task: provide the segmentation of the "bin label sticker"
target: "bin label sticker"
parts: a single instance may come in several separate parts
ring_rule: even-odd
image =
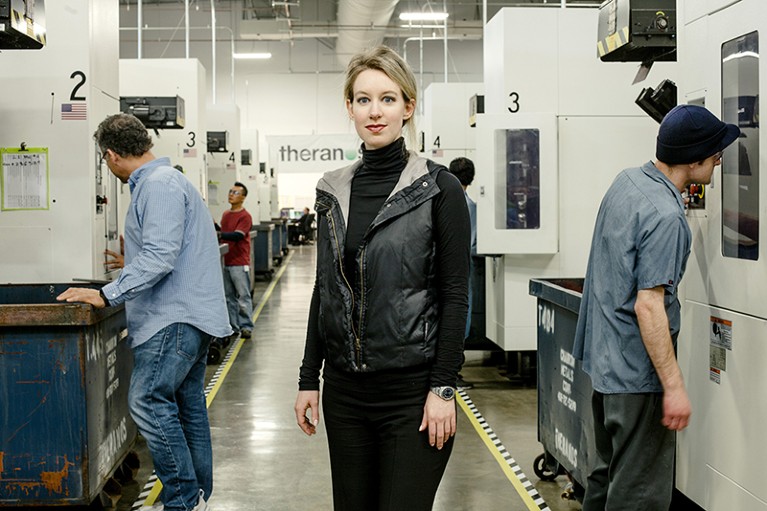
[[[560,349],[560,371],[562,378],[562,389],[557,392],[557,398],[560,403],[573,412],[577,414],[577,402],[571,397],[572,389],[572,383],[574,379],[575,359],[571,353],[563,349]]]
[[[732,329],[733,325],[732,321],[726,320],[712,316],[710,316],[710,341],[712,345],[720,346],[728,350],[732,350]]]
[[[563,455],[566,460],[572,465],[573,469],[576,469],[578,465],[578,451],[572,444],[565,435],[556,428],[555,429],[555,446],[557,451]]]

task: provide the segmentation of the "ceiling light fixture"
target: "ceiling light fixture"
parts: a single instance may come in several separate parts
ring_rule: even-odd
[[[233,59],[243,60],[270,59],[272,56],[272,54],[268,52],[262,53],[233,53]]]
[[[414,28],[431,29],[443,29],[444,27],[443,25],[427,24],[417,24],[409,23],[407,24],[402,24],[398,26],[401,28],[406,28],[410,29]]]
[[[399,19],[405,21],[443,21],[448,18],[449,14],[445,12],[404,12],[399,14]]]

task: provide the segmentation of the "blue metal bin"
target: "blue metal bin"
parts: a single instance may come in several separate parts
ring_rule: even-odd
[[[280,242],[278,247],[272,247],[276,258],[277,258],[281,261],[283,256],[287,255],[289,251],[288,244],[288,218],[273,218],[272,222],[275,226],[275,231],[279,231],[279,240]],[[275,235],[275,241],[277,238]]]
[[[251,252],[253,260],[253,274],[258,274],[271,276],[273,263],[273,233],[275,226],[270,223],[262,223],[251,228],[251,236],[253,240],[252,234],[255,230],[258,234],[252,242]]]
[[[280,219],[273,219],[269,222],[274,226],[272,233],[272,256],[274,265],[278,266],[281,264],[283,257],[283,253],[282,249],[284,243],[283,238],[284,234],[283,229],[283,221]]]
[[[545,450],[545,459],[548,470],[555,475],[563,469],[570,474],[576,485],[576,496],[581,497],[596,454],[591,403],[592,389],[590,378],[582,369],[581,361],[574,359],[572,352],[582,293],[583,279],[531,279],[529,286],[530,294],[538,298],[537,303],[538,437]]]
[[[55,297],[70,286],[93,287],[78,283],[42,285],[0,285],[0,458],[0,506],[87,505],[96,499],[106,483],[131,449],[136,437],[136,427],[128,412],[127,397],[133,361],[127,341],[126,319],[123,306],[96,309],[89,305],[56,302]]]

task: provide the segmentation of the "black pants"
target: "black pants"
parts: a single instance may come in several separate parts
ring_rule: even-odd
[[[428,381],[411,381],[384,386],[361,383],[352,387],[346,386],[341,388],[325,383],[323,390],[323,413],[329,444],[335,511],[428,511],[432,509],[435,495],[452,450],[454,439],[450,439],[440,451],[429,445],[426,431],[418,432],[423,415],[423,408],[429,389]]]
[[[592,471],[588,478],[582,510],[587,511],[668,511],[672,494],[675,444],[675,434],[660,423],[663,417],[663,394],[604,394],[594,391],[592,401],[597,454]]]

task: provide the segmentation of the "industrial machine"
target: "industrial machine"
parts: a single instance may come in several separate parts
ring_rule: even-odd
[[[764,230],[764,180],[760,178],[765,140],[760,131],[759,98],[767,86],[760,54],[760,39],[767,29],[764,1],[756,0],[683,0],[678,3],[681,78],[678,82],[680,103],[702,104],[727,122],[739,125],[743,135],[725,151],[720,168],[714,172],[712,184],[705,189],[705,207],[687,211],[693,236],[692,251],[682,283],[682,324],[678,342],[678,357],[692,406],[691,425],[678,434],[676,488],[708,511],[736,509],[767,510],[767,490],[761,480],[761,464],[767,453],[763,430],[767,419],[767,405],[762,396],[767,385],[763,363],[767,358],[767,303],[763,284],[767,281],[764,246],[760,244]]]
[[[120,109],[123,113],[127,113],[136,116],[149,129],[159,130],[160,129],[183,129],[185,125],[184,100],[179,96],[173,97],[120,97]]]
[[[119,63],[120,75],[120,97],[133,105],[133,112],[142,112],[144,107],[154,112],[152,121],[143,120],[151,114],[137,115],[148,128],[171,128],[153,134],[153,153],[158,157],[170,157],[172,165],[179,165],[184,173],[207,201],[206,129],[207,103],[206,71],[197,59],[121,59]],[[167,122],[172,122],[174,126],[168,126]]]
[[[659,61],[676,61],[676,0],[606,0],[599,8],[598,42],[597,46],[599,57],[606,62],[618,61],[622,62],[633,61],[648,63]]]
[[[657,124],[634,103],[643,85],[632,85],[638,63],[602,62],[594,55],[595,31],[599,24],[598,8],[503,8],[486,24],[484,44],[484,114],[476,115],[476,189],[478,213],[478,253],[500,255],[486,260],[486,336],[505,351],[529,352],[536,349],[537,313],[535,298],[528,294],[529,279],[584,276],[596,214],[604,192],[623,168],[639,166],[653,157]],[[673,78],[676,63],[658,62],[652,68],[652,77]]]
[[[0,0],[0,49],[42,49],[46,43],[45,4],[44,0]]]
[[[269,187],[269,181],[266,174],[265,164],[259,161],[259,137],[258,130],[253,128],[241,128],[241,135],[241,176],[241,180],[249,189],[249,197],[245,204],[246,209],[250,212],[254,225],[275,217],[272,214],[271,200],[267,196],[265,202],[261,190]]]
[[[207,151],[210,153],[225,153],[229,152],[229,131],[207,131]]]
[[[9,33],[19,42],[14,48],[39,47],[48,36],[51,42],[39,51],[2,51],[3,72],[0,76],[0,205],[0,326],[0,386],[4,391],[0,413],[0,481],[0,507],[86,506],[92,502],[113,488],[110,479],[133,446],[137,430],[126,408],[131,363],[123,306],[97,310],[86,304],[58,304],[55,297],[79,279],[78,286],[95,287],[114,276],[105,269],[105,249],[119,251],[119,235],[124,217],[118,214],[120,203],[128,201],[128,187],[119,183],[109,170],[92,136],[100,122],[108,115],[119,112],[118,96],[119,13],[117,1],[79,0],[46,3],[43,26],[43,0],[0,0],[0,47],[7,48]],[[12,23],[8,26],[8,4]]]
[[[481,83],[431,83],[424,92],[422,119],[418,120],[417,125],[422,127],[423,148],[424,156],[446,166],[455,158],[461,156],[474,160],[476,147],[476,129],[471,126],[471,98],[482,94],[485,86]],[[469,192],[474,198],[474,187],[470,187]]]
[[[74,279],[107,280],[113,277],[105,268],[105,249],[119,251],[119,235],[123,218],[118,212],[120,200],[127,202],[128,190],[109,171],[92,136],[98,125],[106,116],[119,111],[117,73],[119,42],[117,4],[93,0],[77,0],[73,2],[45,2],[45,31],[41,33],[58,41],[38,51],[3,51],[2,57],[4,72],[0,78],[0,138],[2,197],[0,209],[0,281],[8,283],[68,282]],[[43,11],[43,1],[25,2],[13,0],[9,4],[14,13],[24,12],[23,3],[27,8],[25,18],[33,33]],[[0,2],[0,14],[7,13],[8,1]],[[10,30],[0,18],[1,30]]]
[[[234,104],[215,105],[207,104],[207,171],[208,179],[207,188],[208,206],[214,219],[219,222],[223,212],[229,208],[227,193],[233,183],[242,180],[240,160],[241,143],[240,128],[240,111],[238,106]]]

